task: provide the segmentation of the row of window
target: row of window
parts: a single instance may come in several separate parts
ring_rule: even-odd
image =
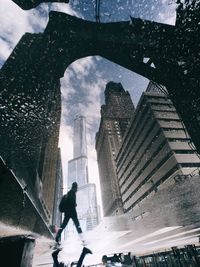
[[[159,185],[163,184],[167,179],[168,178],[174,174],[179,168],[188,167],[198,167],[199,163],[193,163],[189,164],[185,163],[187,164],[178,164],[174,167],[165,175],[156,183],[154,184],[153,188],[151,188],[135,202],[127,209],[125,209],[125,212],[127,212],[134,209],[136,206],[137,204],[140,208],[141,203],[146,199],[152,196],[157,192]]]
[[[165,139],[154,153],[151,158],[150,158],[139,172],[134,178],[131,182],[127,187],[123,193],[122,191],[122,197],[134,183],[138,178],[144,171],[153,160],[156,156],[166,144],[166,143]],[[173,153],[172,151],[168,151],[168,152],[165,156],[156,166],[148,175],[139,185],[134,191],[137,192],[141,186],[145,184],[148,179],[154,174],[155,174],[158,169],[170,158]],[[132,194],[133,196],[133,193]]]
[[[141,160],[144,156],[149,149],[150,151],[150,149],[152,145],[156,140],[160,140],[162,139],[158,139],[161,133],[161,132],[160,128],[154,136],[151,142],[150,141],[148,145],[141,155],[137,160],[135,163],[134,160],[134,157],[138,155],[139,154],[139,150],[143,145],[144,144],[143,139],[139,147],[138,148],[137,152],[133,154],[133,155],[125,169],[119,178],[120,178],[119,181],[123,178],[125,173],[130,165],[131,164],[133,165],[130,171],[126,178],[126,180],[124,180],[120,187],[121,189],[122,187],[126,182],[136,168],[139,164],[140,162],[141,164]],[[166,139],[164,142],[166,143]],[[134,164],[131,163],[134,162],[134,163]]]
[[[133,121],[131,122],[132,126],[137,118],[137,123],[135,123],[134,127],[129,127],[129,128],[126,134],[124,141],[124,146],[129,147],[131,142],[132,142],[131,138],[132,136],[131,132],[132,132],[140,125],[141,127],[141,118],[143,118],[147,115],[148,117],[149,113],[148,115],[148,110],[147,106],[144,106],[143,109],[136,113],[139,113],[139,116],[138,114],[134,115]],[[118,164],[120,164],[120,163],[125,157],[125,153],[128,152],[124,150],[122,154],[120,155],[120,159],[118,160]],[[144,127],[144,123],[143,121],[143,125]]]
[[[142,156],[144,155],[146,151],[158,137],[162,131],[159,129],[154,133],[156,126],[156,122],[154,121],[150,127],[145,129],[146,133],[140,141],[140,144],[138,141],[139,138],[138,137],[142,135],[143,129],[139,132],[131,146],[126,157],[123,161],[124,166],[126,161],[132,162],[135,155],[137,155],[141,149],[142,147],[144,151],[142,155]],[[128,167],[126,167],[119,177],[118,176],[120,182],[125,172]],[[117,166],[119,170],[117,173],[118,175],[119,173],[122,165],[122,163],[120,167],[117,161]],[[132,156],[130,160],[126,159],[132,154]],[[145,148],[145,141],[147,141],[147,148]],[[136,147],[135,150],[132,149],[137,145],[137,149]],[[133,153],[133,152],[134,150],[134,154]]]
[[[134,134],[134,130],[137,129],[137,136],[136,134],[132,135],[129,132],[129,140],[127,144],[123,143],[123,148],[129,148],[127,149],[123,149],[123,153],[119,153],[119,155],[117,159],[117,163],[118,167],[122,166],[131,152],[135,144],[138,141],[139,137],[143,134],[144,136],[144,131],[146,132],[145,139],[148,135],[148,132],[150,132],[154,126],[155,125],[155,121],[152,121],[152,117],[149,116],[149,114],[142,114],[144,113],[140,114],[144,116],[146,115],[146,118],[143,117],[143,119],[142,123],[138,120],[137,124],[135,125],[134,129],[130,129],[133,131]],[[145,126],[149,125],[147,124],[150,123],[149,129]]]
[[[133,203],[126,209],[125,208],[125,212],[127,212],[131,210],[135,206],[143,200],[148,197],[149,194],[153,191],[155,191],[155,188],[158,188],[160,184],[161,184],[171,176],[174,172],[180,168],[180,167],[178,164],[175,166],[170,170],[162,177],[161,178],[157,183],[155,183],[153,187],[152,187],[146,192],[137,200]],[[125,203],[124,201],[123,204]]]

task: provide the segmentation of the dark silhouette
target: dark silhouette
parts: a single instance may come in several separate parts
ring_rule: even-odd
[[[123,264],[128,265],[132,265],[133,261],[131,254],[131,252],[128,252],[128,254],[124,255],[124,260]]]
[[[58,259],[58,255],[59,253],[62,249],[59,248],[55,250],[52,254],[53,262],[54,260],[53,267],[67,267],[64,262],[59,262]],[[92,251],[89,249],[85,247],[84,247],[78,261],[76,265],[77,267],[81,267],[84,259],[87,253],[88,254],[92,254]]]
[[[115,253],[111,259],[111,261],[115,263],[116,262],[121,262],[120,257],[116,254]]]
[[[119,257],[122,255],[118,254],[115,253],[113,256],[109,257],[107,255],[103,255],[102,260],[102,262],[105,266],[107,263],[108,262],[113,262],[111,263],[121,262],[121,258]]]
[[[14,2],[20,7],[25,10],[27,10],[37,7],[39,4],[47,2],[52,2],[65,3],[69,3],[69,0],[11,0]]]
[[[61,201],[60,206],[62,205],[62,207],[59,207],[62,212],[64,212],[64,219],[57,233],[56,238],[55,237],[56,242],[59,242],[61,237],[61,234],[64,229],[67,225],[69,221],[70,217],[72,219],[74,223],[78,233],[81,234],[82,232],[79,221],[77,216],[76,207],[77,206],[76,201],[76,193],[78,188],[78,184],[75,182],[74,181],[71,188],[66,195],[64,195]]]

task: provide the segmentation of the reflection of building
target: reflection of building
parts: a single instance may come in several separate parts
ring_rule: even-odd
[[[112,215],[122,212],[122,204],[121,199],[116,172],[115,158],[119,149],[121,146],[122,138],[132,115],[134,111],[134,107],[131,99],[129,93],[125,91],[120,83],[109,82],[106,86],[105,93],[105,104],[101,108],[101,120],[99,130],[96,136],[96,146],[97,156],[100,178],[101,190],[103,206],[103,211],[105,216]]]
[[[77,209],[78,215],[83,232],[84,231],[93,229],[98,223],[99,219],[98,218],[97,202],[96,195],[96,189],[95,184],[88,183],[88,162],[87,153],[86,130],[86,122],[85,117],[81,116],[77,116],[74,122],[73,148],[73,159],[68,162],[68,188],[70,188],[72,183],[76,181],[78,183],[77,202]],[[68,231],[73,231],[73,228],[69,227]]]
[[[136,110],[133,116],[129,127],[124,136],[122,144],[116,159],[117,171],[122,199],[125,212],[133,211],[134,217],[143,216],[145,212],[142,207],[145,203],[149,203],[153,201],[162,189],[173,184],[183,176],[189,174],[200,167],[200,160],[190,144],[190,139],[171,101],[166,94],[162,93],[156,86],[150,83],[146,92],[142,96],[139,102]]]

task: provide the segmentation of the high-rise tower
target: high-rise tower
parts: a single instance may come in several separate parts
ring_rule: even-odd
[[[162,221],[166,221],[174,223],[174,220],[182,225],[184,216],[190,216],[185,213],[186,209],[181,210],[180,206],[191,207],[188,209],[193,210],[192,197],[188,197],[188,190],[192,191],[194,186],[192,177],[195,173],[199,174],[200,160],[188,134],[172,102],[166,93],[157,85],[150,83],[146,92],[142,94],[129,126],[124,136],[122,144],[116,159],[117,172],[124,210],[126,212],[130,212],[133,220],[139,220],[144,221],[149,219],[149,223],[154,218],[160,216],[158,224]],[[180,189],[185,180],[188,185],[184,190]],[[171,200],[171,207],[164,209],[168,205]],[[181,203],[182,196],[184,196],[184,203],[186,204]],[[172,193],[175,187],[177,191],[176,194]],[[156,224],[154,219],[154,225]]]
[[[81,156],[86,157],[87,155],[87,150],[86,133],[86,118],[83,116],[77,116],[74,121],[73,141],[73,154],[74,158],[77,158]]]
[[[82,186],[86,185],[88,182],[88,165],[87,152],[86,131],[86,120],[84,116],[77,116],[74,121],[73,140],[73,159],[68,162],[68,187],[70,187],[73,182],[76,181],[79,185],[79,187]]]
[[[128,92],[124,90],[124,89],[120,83],[109,82],[106,86],[105,93],[105,105],[102,105],[101,110],[101,120],[98,132],[96,136],[96,146],[97,156],[100,178],[101,189],[104,215],[106,216],[118,214],[122,212],[122,204],[118,181],[116,173],[116,169],[115,158],[119,149],[121,146],[122,138],[132,115],[135,109],[130,96]]]
[[[73,159],[68,162],[68,188],[70,188],[72,183],[76,181],[78,183],[77,202],[77,208],[79,220],[83,231],[91,230],[97,225],[99,220],[98,217],[97,203],[96,194],[96,188],[95,184],[88,183],[88,161],[87,152],[86,129],[86,118],[83,116],[77,116],[74,121],[73,136]],[[75,227],[69,227],[70,232]]]

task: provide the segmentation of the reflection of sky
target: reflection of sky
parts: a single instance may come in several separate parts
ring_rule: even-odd
[[[60,137],[60,143],[62,154],[64,174],[66,179],[67,171],[67,161],[72,158],[72,133],[73,121],[76,115],[81,114],[87,117],[87,131],[89,167],[89,176],[90,182],[97,182],[98,175],[96,161],[96,153],[94,148],[95,134],[98,130],[100,115],[100,106],[104,101],[104,93],[105,86],[108,81],[121,82],[124,88],[130,92],[134,103],[136,105],[142,92],[146,89],[147,83],[146,79],[119,66],[99,57],[87,57],[87,58],[76,61],[66,70],[64,78],[62,80],[62,112],[63,112]],[[10,0],[1,0],[0,17],[0,66],[5,61],[21,37],[26,32],[42,32],[48,21],[48,14],[50,10],[55,10],[64,12],[93,21],[95,20],[94,6],[95,0],[71,0],[69,4],[43,4],[32,10],[28,11],[23,11],[15,4]],[[100,15],[101,22],[129,20],[131,16],[166,23],[173,24],[175,16],[175,5],[172,0],[101,0]]]

